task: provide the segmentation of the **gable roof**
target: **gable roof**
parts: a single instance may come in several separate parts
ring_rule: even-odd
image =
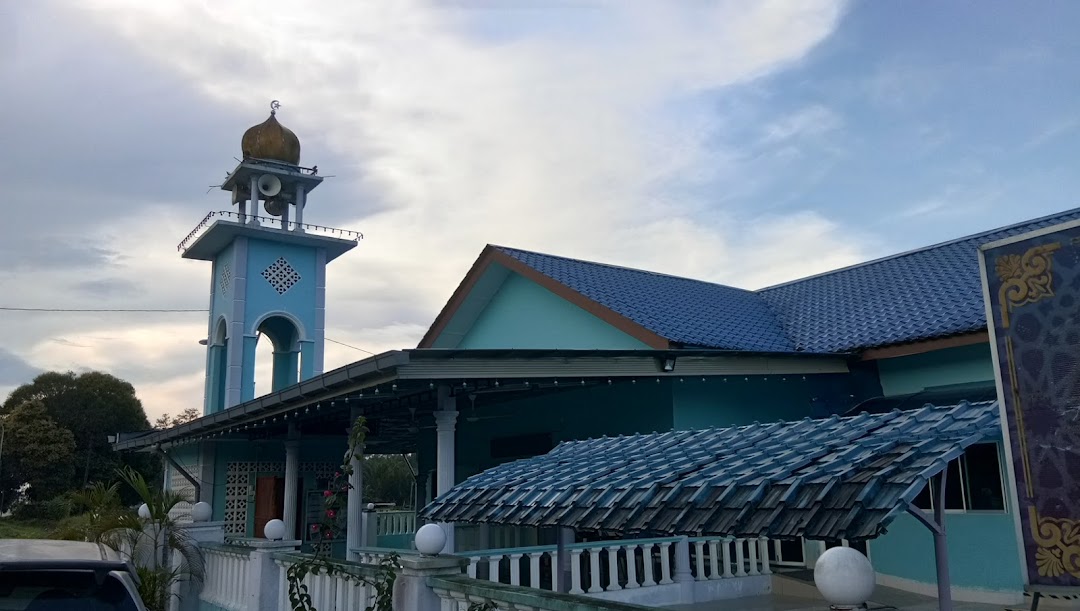
[[[428,349],[464,299],[473,284],[487,266],[497,262],[537,282],[654,348],[687,347],[766,353],[793,352],[844,353],[985,331],[986,326],[978,254],[980,245],[1080,218],[1080,209],[1075,209],[755,291],[697,280],[499,246],[487,247],[419,345]]]
[[[423,509],[420,516],[436,521],[572,527],[579,531],[659,535],[721,535],[853,540],[877,537],[911,503],[932,477],[942,471],[969,446],[999,434],[997,401],[942,407],[927,406],[913,411],[787,422],[693,431],[679,431],[566,442],[544,455],[500,465],[463,481]]]
[[[729,350],[760,352],[787,352],[793,349],[779,322],[766,303],[750,291],[702,281],[639,270],[496,246],[494,248],[628,319],[677,344]]]

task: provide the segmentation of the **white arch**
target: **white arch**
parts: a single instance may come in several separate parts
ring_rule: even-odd
[[[211,346],[223,346],[228,338],[228,330],[229,326],[227,318],[225,315],[220,315],[216,320],[212,327],[212,333],[209,342]]]

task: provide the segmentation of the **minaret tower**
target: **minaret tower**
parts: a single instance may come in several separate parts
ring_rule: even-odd
[[[178,247],[184,258],[212,261],[211,302],[208,328],[204,414],[217,412],[254,398],[256,347],[260,334],[273,342],[273,371],[272,390],[276,391],[323,372],[326,264],[355,247],[360,233],[304,224],[304,214],[309,193],[322,182],[315,167],[300,167],[300,143],[294,133],[279,123],[275,114],[280,105],[274,100],[268,120],[245,131],[241,144],[243,158],[220,187],[230,193],[235,210],[210,213]]]

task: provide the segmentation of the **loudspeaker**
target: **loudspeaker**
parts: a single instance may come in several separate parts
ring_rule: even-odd
[[[275,176],[267,174],[261,176],[258,181],[257,184],[259,191],[263,196],[272,197],[280,193],[282,185],[280,180]]]
[[[269,198],[264,203],[264,208],[267,213],[273,216],[281,216],[286,208],[287,202],[274,198]]]

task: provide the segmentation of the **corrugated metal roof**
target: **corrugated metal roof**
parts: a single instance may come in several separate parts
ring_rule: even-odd
[[[676,431],[562,443],[546,455],[504,464],[467,479],[426,507],[420,515],[437,521],[573,527],[578,530],[636,535],[700,535],[707,534],[856,540],[877,537],[922,489],[928,480],[973,443],[999,435],[997,402],[982,402],[943,407],[927,406],[917,410],[693,431]]]
[[[1080,218],[1080,209],[1076,209],[757,291],[749,291],[713,283],[503,247],[494,248],[670,341],[686,346],[748,351],[775,352],[795,351],[836,353],[962,334],[986,329],[977,249],[980,245],[1059,223]]]

